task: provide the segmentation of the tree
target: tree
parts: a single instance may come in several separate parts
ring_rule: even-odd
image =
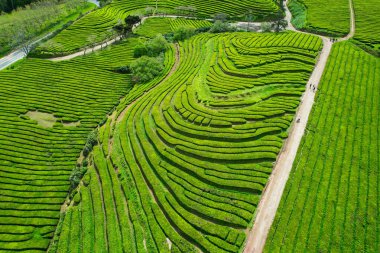
[[[134,25],[140,22],[141,22],[141,20],[139,16],[133,16],[129,15],[124,19],[124,23],[119,20],[118,24],[116,24],[113,28],[114,31],[122,38],[126,38],[132,31]]]
[[[226,22],[228,18],[228,15],[224,13],[218,13],[214,15],[214,22],[218,21],[218,20],[222,22]]]
[[[106,35],[109,39],[110,38],[114,37],[115,33],[115,30],[113,29],[109,29],[106,31]],[[107,46],[107,42],[106,40],[106,44]]]
[[[21,45],[21,48],[25,55],[27,56],[34,47],[34,45],[31,41],[33,34],[29,31],[31,30],[24,28],[26,27],[19,27],[18,31],[17,31],[13,34],[13,38],[10,45],[12,46],[10,47],[14,47],[18,45]]]
[[[138,16],[136,16],[130,15],[126,17],[124,21],[125,21],[126,25],[132,28],[133,28],[134,25],[140,23],[141,21],[140,17]]]
[[[130,64],[130,69],[132,73],[132,80],[136,83],[145,83],[151,80],[155,77],[158,76],[163,69],[164,67],[162,61],[163,60],[158,57],[158,58],[143,56],[142,57],[136,60]]]
[[[164,37],[163,35],[159,34],[157,36],[146,43],[147,51],[148,56],[157,56],[162,53],[165,52],[168,47],[168,43]]]
[[[191,37],[195,34],[195,29],[191,27],[182,27],[184,26],[180,27],[174,32],[173,36],[173,40],[177,42],[179,41],[183,41]]]
[[[246,15],[247,27],[247,31],[251,30],[250,29],[250,25],[253,19],[252,12],[252,10],[248,10],[247,14]]]
[[[125,31],[124,26],[121,22],[120,19],[118,23],[119,24],[114,25],[113,28],[113,29],[120,39],[124,37],[125,35]]]
[[[90,35],[87,39],[87,42],[89,42],[89,46],[92,47],[92,51],[94,51],[94,47],[96,46],[97,40],[97,36],[94,34]]]
[[[288,27],[288,22],[286,20],[282,19],[281,19],[279,20],[278,20],[272,23],[272,27],[275,32],[280,32],[282,30],[286,29],[287,25]]]
[[[143,43],[139,42],[134,48],[134,56],[135,58],[139,58],[140,57],[148,54],[148,51],[146,46],[145,43]]]
[[[160,34],[159,33],[156,37],[144,43],[139,43],[135,46],[134,51],[134,57],[140,57],[146,55],[150,56],[151,57],[155,57],[165,52],[168,47],[168,43],[166,39]]]
[[[219,33],[232,31],[236,30],[235,28],[230,25],[230,24],[226,22],[222,22],[219,20],[217,20],[212,26],[209,31],[209,32],[214,33]]]
[[[262,32],[270,32],[271,30],[271,24],[268,22],[264,22],[261,24],[261,28]]]
[[[149,6],[145,8],[145,14],[149,16],[150,15],[151,15],[155,12],[155,8],[150,6]]]

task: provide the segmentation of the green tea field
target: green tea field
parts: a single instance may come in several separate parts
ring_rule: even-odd
[[[380,77],[380,60],[364,52],[349,42],[335,44],[333,49],[309,123],[285,191],[265,248],[265,252],[376,252],[380,251],[379,230],[380,208],[379,179],[380,139],[379,135]]]
[[[376,0],[243,0],[239,1],[225,0],[146,0],[126,1],[39,0],[18,8],[6,3],[14,12],[0,13],[0,52],[13,51],[0,60],[0,252],[51,253],[141,253],[170,252],[197,253],[348,252],[380,253],[380,30],[378,26],[380,7]]]
[[[143,15],[148,7],[152,8],[156,6],[156,1],[150,0],[127,1],[125,0],[115,0],[110,4],[100,9],[95,11],[76,22],[50,41],[48,49],[42,45],[41,51],[49,51],[52,43],[57,49],[53,52],[58,52],[62,54],[69,54],[87,46],[90,45],[89,39],[99,42],[104,40],[113,36],[112,31],[112,26],[125,17],[130,14],[139,15]],[[190,15],[202,18],[211,18],[218,13],[224,13],[233,19],[244,19],[248,11],[258,19],[272,19],[283,14],[276,0],[244,0],[237,3],[230,0],[213,0],[204,2],[196,0],[185,1],[177,0],[164,0],[162,1],[157,1],[158,11],[163,13],[175,15]],[[194,11],[190,13],[177,8],[192,6]]]
[[[256,35],[255,34],[199,35],[181,45],[178,70],[148,94],[129,106],[125,115],[118,110],[100,130],[99,140],[101,145],[94,150],[92,165],[79,190],[82,200],[79,205],[71,207],[66,215],[58,245],[58,252],[67,252],[70,248],[101,249],[111,252],[122,252],[132,248],[137,251],[160,252],[170,251],[179,252],[194,252],[200,249],[205,252],[238,252],[245,240],[245,231],[251,222],[259,199],[293,117],[294,112],[322,42],[317,37],[292,33],[277,35]],[[228,85],[220,86],[221,79],[229,81]]]
[[[72,170],[76,167],[77,159],[85,144],[88,135],[106,116],[118,103],[119,99],[131,90],[130,78],[110,71],[120,64],[124,64],[132,60],[131,41],[121,44],[99,54],[77,59],[67,62],[55,63],[36,59],[26,60],[12,70],[0,71],[0,86],[2,98],[0,114],[0,178],[1,182],[0,215],[0,229],[1,233],[0,250],[4,251],[17,250],[27,250],[42,251],[46,250],[53,235],[60,217],[61,206],[67,196],[70,184],[68,180]],[[113,63],[116,58],[118,63]]]

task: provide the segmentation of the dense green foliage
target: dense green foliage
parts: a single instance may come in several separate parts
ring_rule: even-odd
[[[132,80],[137,83],[145,83],[152,80],[153,79],[160,74],[164,67],[162,61],[160,57],[154,57],[142,56],[142,57],[138,59],[131,63],[130,68],[132,75]]]
[[[42,46],[41,50],[45,51],[69,54],[90,44],[88,40],[92,36],[98,43],[113,36],[111,29],[119,20],[123,20],[127,15],[134,14],[145,14],[145,8],[148,6],[155,7],[156,0],[138,0],[134,1],[126,0],[115,0],[108,5],[84,17],[52,39],[48,48]],[[273,19],[283,15],[283,14],[276,0],[243,0],[239,1],[229,0],[211,0],[207,1],[191,0],[161,0],[157,1],[158,9],[157,11],[153,7],[153,12],[163,12],[170,14],[181,15],[190,15],[178,9],[180,6],[193,6],[195,9],[195,16],[203,18],[207,17],[211,18],[218,13],[226,13],[230,18],[237,19],[243,19],[249,10],[256,19]]]
[[[307,132],[302,141],[297,156],[266,244],[266,252],[380,252],[379,230],[380,208],[379,168],[380,140],[379,132],[380,120],[380,60],[366,53],[347,41],[334,45],[307,128]]]
[[[199,252],[238,252],[245,241],[247,229],[252,221],[255,210],[287,131],[299,102],[322,42],[318,37],[297,33],[267,34],[241,33],[224,34],[201,34],[183,42],[180,48],[180,61],[177,69],[160,84],[133,103],[137,93],[142,94],[150,85],[136,85],[99,132],[100,145],[94,148],[93,159],[79,191],[82,199],[78,206],[70,207],[63,224],[58,244],[58,252],[66,252],[74,248],[81,252],[92,252],[96,249],[101,252]]]
[[[220,33],[236,31],[236,28],[231,26],[228,22],[223,22],[220,20],[216,20],[211,27],[209,31],[212,33]]]
[[[370,52],[380,56],[380,25],[379,27],[380,19],[380,3],[376,0],[366,0],[364,1],[354,0],[354,4],[356,21],[356,30],[354,38],[358,43],[359,45],[364,46],[370,50]]]
[[[1,0],[0,3],[0,13],[3,12],[11,12],[11,11],[21,7],[23,7],[30,4],[34,2],[36,2],[39,0]]]
[[[293,17],[292,21],[293,25],[299,29],[304,29],[311,32],[341,37],[349,33],[350,29],[350,13],[348,0],[336,0],[332,1],[318,0],[290,0],[288,5]]]
[[[118,103],[120,98],[126,94],[132,87],[130,80],[130,75],[119,74],[112,71],[120,66],[128,65],[133,59],[133,50],[136,40],[129,40],[104,51],[64,62],[53,62],[35,59],[28,59],[11,69],[0,71],[0,88],[1,92],[0,115],[0,179],[1,183],[0,214],[1,233],[0,250],[4,252],[26,250],[33,252],[45,252],[56,228],[61,207],[68,193],[70,185],[69,178],[76,165],[78,156],[85,146],[86,138],[88,145],[95,145],[94,137],[88,137],[90,133]],[[25,115],[32,111],[44,112],[54,115],[57,121],[51,128],[42,127]],[[77,182],[77,175],[72,175],[72,181]],[[80,123],[72,125],[73,121]]]
[[[82,12],[86,12],[92,9],[95,5],[90,3],[84,2],[81,0],[65,0],[61,1],[55,0],[45,0],[43,1],[39,1],[16,11],[14,11],[10,14],[0,15],[0,56],[6,53],[12,49],[19,46],[23,43],[45,32],[51,31],[60,28],[70,21],[74,20],[80,16]]]
[[[134,48],[134,57],[140,57],[145,55],[147,56],[154,57],[158,56],[162,53],[164,53],[168,46],[168,43],[164,37],[160,34],[158,34],[153,38],[149,40],[142,42],[140,41]]]

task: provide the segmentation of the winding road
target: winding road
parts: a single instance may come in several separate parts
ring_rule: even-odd
[[[274,219],[287,181],[301,141],[304,134],[316,94],[310,87],[314,85],[317,92],[319,83],[323,74],[333,43],[329,38],[317,35],[323,40],[323,48],[319,56],[317,63],[309,80],[306,86],[306,90],[302,98],[301,104],[296,113],[295,119],[300,119],[300,123],[293,123],[289,133],[289,137],[284,144],[283,148],[277,159],[275,166],[268,182],[265,188],[261,199],[257,209],[255,220],[253,227],[249,234],[244,251],[244,253],[259,253],[263,252],[268,233]],[[352,0],[349,0],[350,4],[351,23],[350,28],[350,33],[345,37],[337,41],[343,41],[352,38],[355,32],[355,18]],[[290,22],[291,20],[291,14],[287,6],[287,2],[284,2],[286,14],[286,19],[288,22],[288,30],[297,31]]]

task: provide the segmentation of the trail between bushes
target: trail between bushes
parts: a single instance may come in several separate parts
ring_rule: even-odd
[[[73,59],[73,58],[91,53],[102,49],[121,39],[120,35],[116,38],[102,42],[102,43],[91,48],[86,49],[72,54],[60,57],[50,58],[46,59],[48,60],[55,61],[61,61]],[[133,30],[137,29],[140,26],[148,19],[153,18],[177,18],[194,19],[194,17],[183,16],[173,15],[165,15],[161,16],[158,15],[154,16],[142,17],[141,22],[133,26]],[[254,22],[237,22],[236,25],[239,26],[245,26],[249,27],[254,26],[258,26],[262,23]],[[201,20],[214,21],[211,19],[203,19]]]
[[[299,107],[294,118],[295,119],[289,131],[289,136],[284,145],[278,157],[272,173],[264,190],[259,204],[256,213],[255,221],[253,227],[248,236],[244,251],[246,253],[259,253],[263,251],[268,234],[274,219],[287,181],[301,141],[307,125],[307,123],[314,101],[316,94],[309,85],[315,86],[317,92],[318,86],[325,68],[331,49],[333,44],[329,38],[323,36],[319,36],[323,41],[323,48],[320,54],[316,65],[308,82]],[[350,32],[347,36],[337,41],[343,41],[352,38],[355,32],[355,20],[352,0],[349,0],[350,4],[351,21]],[[291,20],[291,14],[287,6],[287,2],[284,2],[286,14],[285,18],[288,22],[288,30],[297,31],[290,22]],[[295,123],[296,119],[300,119],[300,123]]]
[[[118,123],[122,120],[129,109],[137,102],[142,98],[145,93],[149,92],[155,89],[161,84],[163,83],[175,73],[178,68],[180,60],[180,53],[179,46],[176,42],[175,47],[175,62],[172,68],[165,78],[156,85],[148,90],[144,92],[144,94],[143,94],[133,101],[121,112],[117,118],[116,122]]]

